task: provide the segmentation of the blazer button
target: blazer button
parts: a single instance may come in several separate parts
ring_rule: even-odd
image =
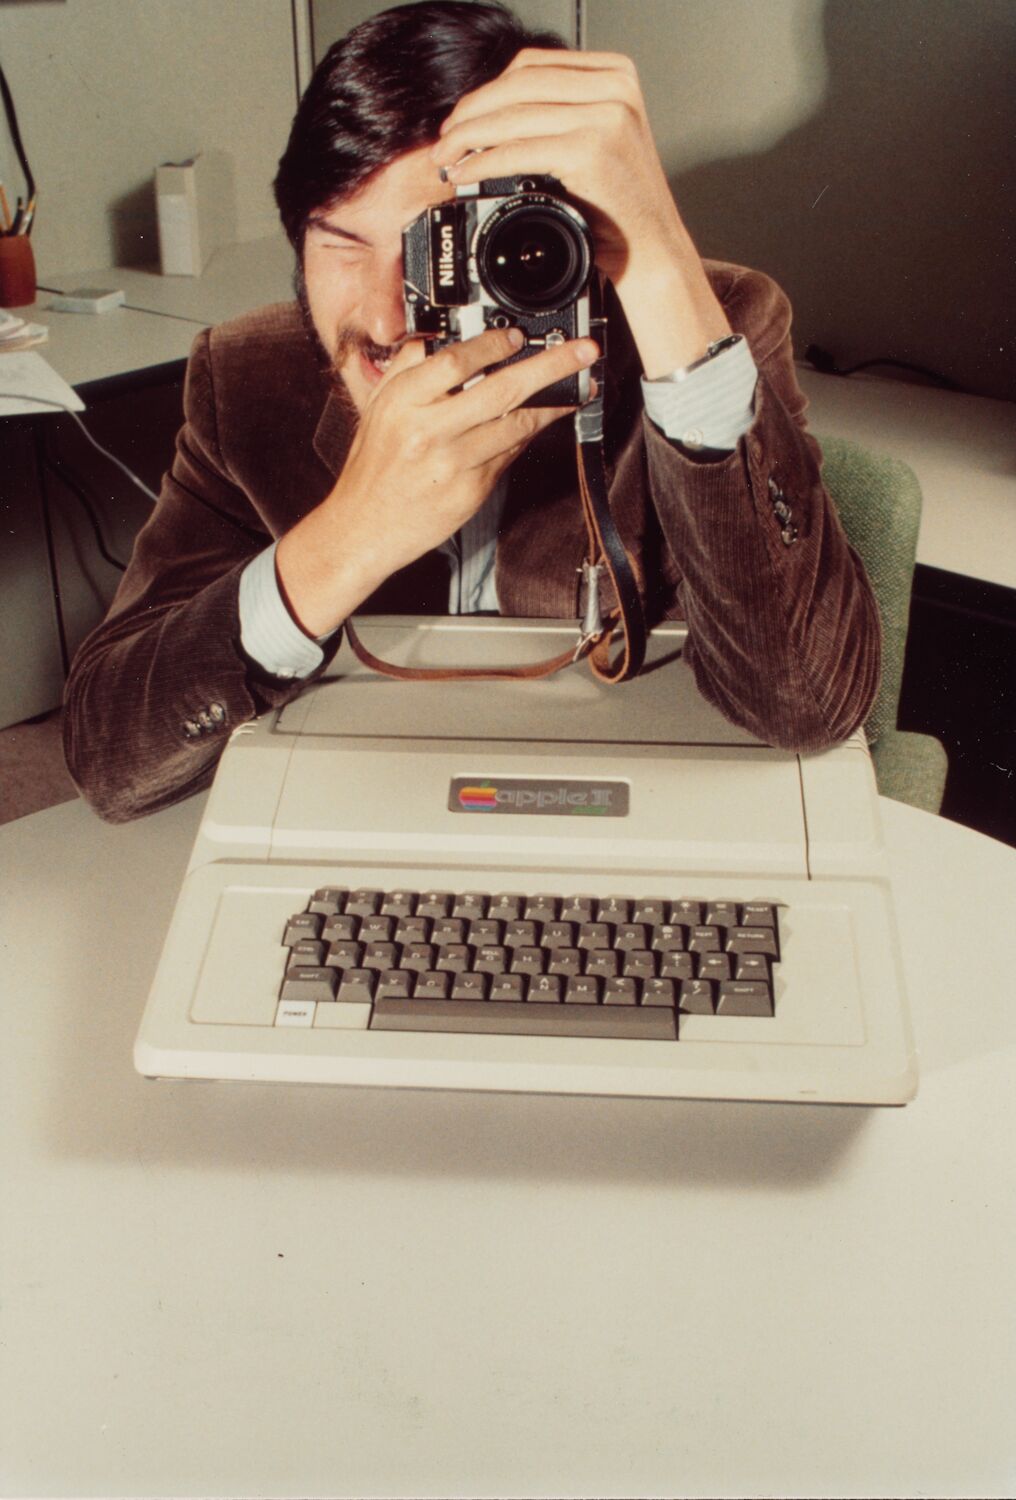
[[[209,707],[208,711],[212,720],[217,724],[224,723],[226,716],[226,712],[224,706],[217,702],[213,702]]]
[[[186,719],[183,723],[184,736],[189,739],[200,737],[201,732],[200,724],[193,719]]]
[[[207,731],[211,731],[214,726],[210,713],[207,710],[201,709],[196,716],[202,730]]]

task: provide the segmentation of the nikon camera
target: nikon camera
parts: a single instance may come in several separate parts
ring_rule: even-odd
[[[403,230],[404,287],[407,332],[427,340],[429,351],[479,334],[489,328],[518,327],[526,336],[526,345],[505,364],[530,356],[540,349],[590,333],[590,281],[593,264],[592,240],[586,221],[563,195],[561,185],[551,176],[529,176],[498,179],[459,189],[455,199],[427,209]],[[537,407],[581,405],[589,400],[591,371],[585,370],[540,390],[524,404]]]

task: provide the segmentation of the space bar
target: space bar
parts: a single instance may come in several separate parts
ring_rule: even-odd
[[[416,1000],[382,998],[375,1002],[369,1027],[382,1030],[512,1034],[540,1036],[590,1037],[676,1040],[675,1013],[670,1008],[590,1005],[420,999]]]

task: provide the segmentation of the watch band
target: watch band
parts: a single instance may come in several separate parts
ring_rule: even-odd
[[[707,348],[705,354],[686,366],[675,371],[665,378],[675,382],[679,382],[687,378],[690,374],[709,362],[721,353],[735,346],[743,341],[743,335],[739,333],[732,333],[710,344]]]

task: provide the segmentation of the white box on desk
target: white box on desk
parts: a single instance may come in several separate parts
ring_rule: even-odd
[[[236,241],[235,191],[231,158],[222,151],[207,151],[179,163],[165,163],[156,168],[155,181],[161,269],[163,275],[200,275],[212,254],[221,245]]]

